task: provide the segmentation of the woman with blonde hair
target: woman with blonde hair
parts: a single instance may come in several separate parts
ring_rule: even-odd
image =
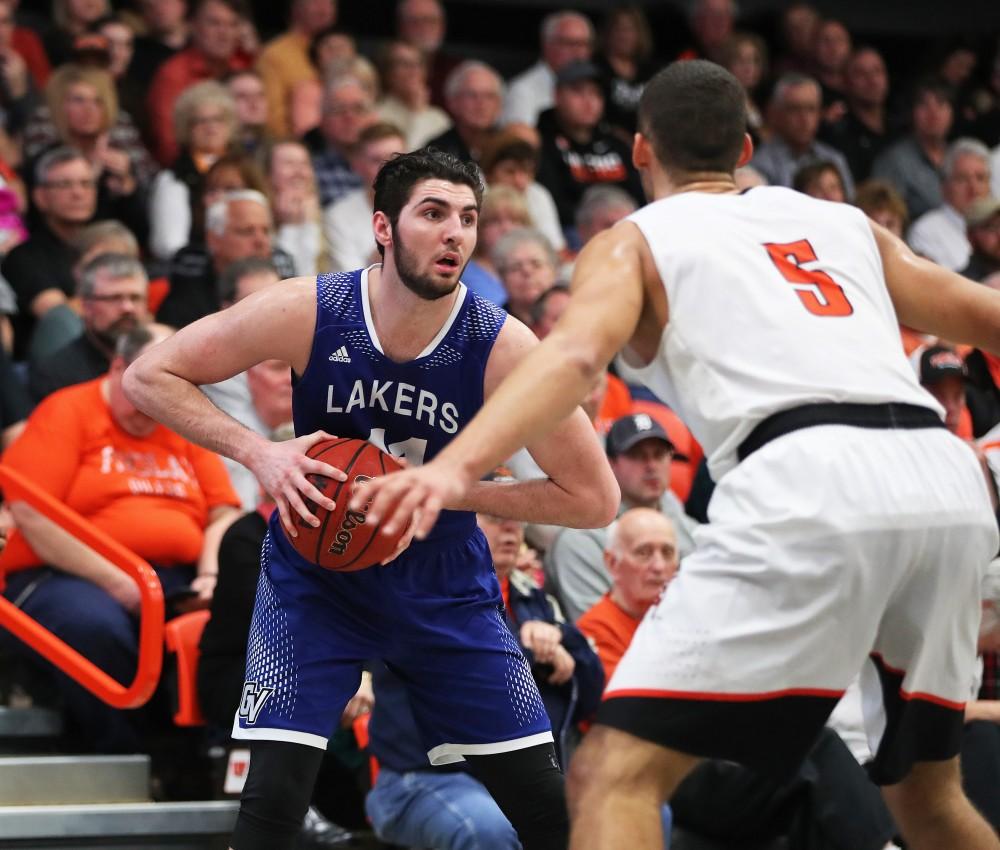
[[[113,79],[107,71],[94,67],[70,64],[57,68],[51,75],[45,90],[45,103],[37,108],[26,127],[23,144],[25,157],[31,162],[56,145],[65,145],[80,151],[93,165],[98,185],[97,219],[114,218],[125,222],[141,241],[145,239],[147,230],[145,192],[157,169],[129,115],[120,109]]]
[[[215,81],[206,81],[189,87],[180,95],[174,106],[174,131],[181,151],[171,168],[161,171],[153,185],[150,200],[151,231],[149,249],[156,258],[167,260],[190,240],[192,219],[191,214],[192,197],[200,197],[205,172],[221,157],[232,150],[238,131],[236,104],[226,87]]]

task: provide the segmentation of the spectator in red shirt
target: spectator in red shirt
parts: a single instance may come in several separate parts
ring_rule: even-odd
[[[150,126],[154,129],[156,140],[155,154],[163,165],[171,165],[179,153],[172,122],[174,104],[182,91],[195,83],[212,79],[220,80],[230,72],[249,67],[250,60],[240,49],[241,27],[244,11],[241,0],[201,0],[195,5],[191,26],[191,44],[161,66],[153,80],[148,97],[148,110]]]

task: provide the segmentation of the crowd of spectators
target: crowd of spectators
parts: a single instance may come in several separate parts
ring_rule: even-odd
[[[989,287],[1000,288],[1000,33],[932,54],[900,71],[878,45],[806,2],[791,2],[763,29],[742,20],[733,0],[692,0],[684,34],[656,32],[640,5],[617,5],[598,16],[554,10],[541,23],[534,60],[512,75],[452,47],[442,0],[397,0],[390,36],[340,26],[337,0],[289,0],[286,30],[264,33],[244,0],[55,0],[49,19],[0,0],[0,446],[2,462],[24,473],[155,566],[166,589],[184,586],[186,605],[220,611],[205,647],[228,653],[204,680],[206,705],[218,738],[237,697],[244,627],[223,633],[222,617],[249,606],[254,581],[228,578],[226,604],[213,605],[216,577],[251,562],[268,499],[247,469],[204,453],[129,408],[118,383],[125,364],[164,335],[288,277],[354,269],[379,261],[371,231],[372,182],[383,161],[427,144],[478,163],[489,186],[479,220],[479,244],[462,280],[544,337],[566,305],[574,258],[584,244],[646,202],[630,150],[643,83],[668,60],[702,57],[727,66],[745,90],[755,155],[737,175],[741,189],[768,184],[857,207],[929,258]],[[601,688],[643,615],[695,547],[712,486],[690,432],[619,361],[585,405],[622,489],[620,520],[610,529],[578,531],[481,519],[506,589],[508,624],[545,673],[565,762]],[[112,566],[20,503],[4,518],[16,527],[0,562],[8,597],[127,681],[134,663],[134,595]],[[975,446],[994,493],[1000,469],[1000,358],[900,328],[900,342],[925,385],[946,409],[948,427]],[[368,810],[374,826],[399,839],[399,788],[389,784],[418,770],[405,731],[414,723],[399,682],[375,670],[375,695],[393,720],[372,739],[387,765]],[[272,361],[204,391],[216,404],[256,432],[281,438],[291,417],[289,367]],[[57,689],[78,747],[103,752],[143,749],[143,741],[129,720],[61,678]],[[995,634],[985,635],[975,734],[980,791],[1000,774],[1000,695]],[[509,831],[464,773],[413,785],[464,799],[493,846],[515,846]],[[1000,828],[999,781],[980,803]],[[524,452],[508,462],[518,478],[540,473]],[[843,847],[828,835],[807,846]],[[366,693],[344,723],[371,704]]]

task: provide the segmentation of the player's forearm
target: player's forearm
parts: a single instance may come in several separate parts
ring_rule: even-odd
[[[504,483],[498,482],[475,482],[461,501],[448,507],[458,510],[472,511],[492,516],[529,522],[577,528],[589,528],[601,523],[600,504],[596,502],[590,493],[583,492],[575,493],[567,491],[550,479],[534,479],[529,481]]]
[[[264,438],[247,428],[215,406],[194,384],[168,372],[154,363],[141,357],[124,372],[122,387],[128,399],[142,411],[182,436],[213,452],[227,456],[252,469],[251,461],[258,453],[259,443],[266,442]]]

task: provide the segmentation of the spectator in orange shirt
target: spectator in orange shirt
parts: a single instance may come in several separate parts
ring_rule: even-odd
[[[208,605],[213,593],[217,571],[217,549],[222,533],[237,514],[238,501],[219,457],[191,443],[142,414],[127,401],[120,388],[125,368],[147,348],[167,335],[162,329],[143,325],[121,336],[108,376],[55,392],[36,409],[23,433],[5,453],[4,464],[31,477],[36,484],[155,567],[168,600],[180,592],[196,597],[194,604]],[[6,597],[123,684],[133,677],[137,661],[137,631],[134,615],[139,605],[139,589],[122,571],[21,501],[10,505],[17,527],[0,559],[0,570],[7,573]],[[135,752],[141,747],[129,714],[111,708],[60,673],[55,680],[76,743],[97,752]],[[18,643],[10,649],[37,661],[35,654]]]
[[[172,122],[175,101],[186,88],[198,82],[215,79],[220,80],[230,72],[248,67],[251,61],[240,49],[241,28],[245,10],[240,0],[201,0],[195,4],[191,25],[191,42],[189,46],[165,62],[156,73],[149,91],[148,104],[149,123],[157,142],[154,153],[163,166],[171,166],[179,153]]]
[[[611,589],[577,621],[578,628],[593,642],[605,672],[605,681],[609,681],[643,617],[677,573],[679,562],[676,530],[671,520],[658,511],[648,508],[634,508],[622,514],[610,530],[604,553],[605,564],[612,580]]]

